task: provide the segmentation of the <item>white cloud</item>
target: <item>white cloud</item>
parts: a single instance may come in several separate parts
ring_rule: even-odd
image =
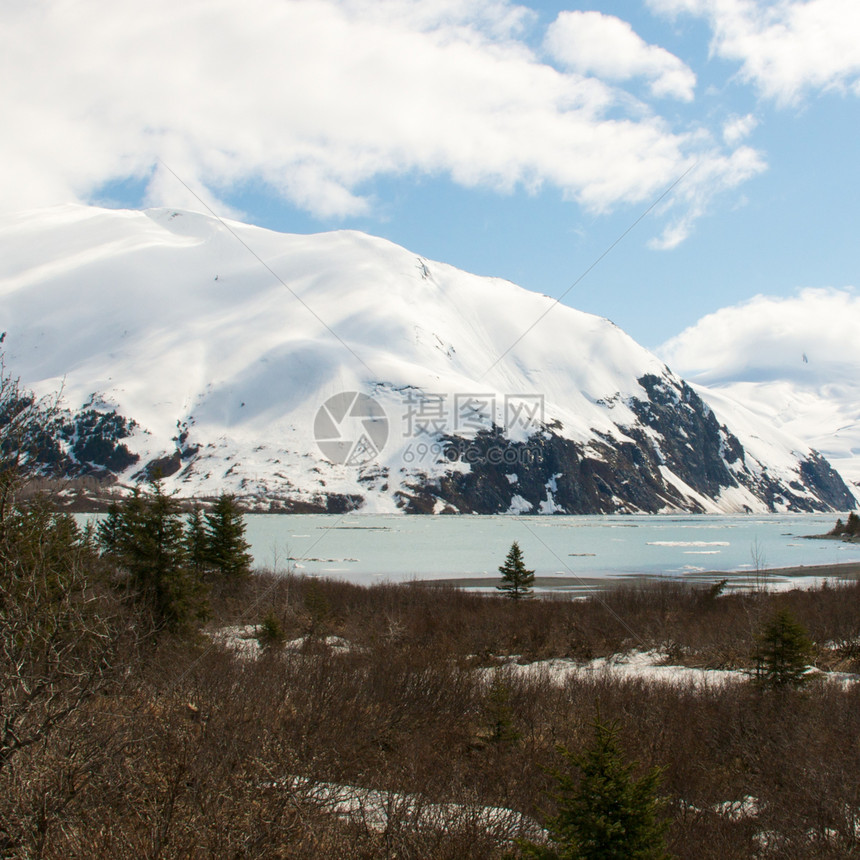
[[[714,151],[696,163],[688,178],[680,185],[674,196],[661,211],[665,212],[671,209],[679,213],[670,220],[660,236],[652,240],[650,246],[658,250],[671,250],[688,238],[697,219],[705,214],[713,197],[717,193],[735,188],[768,168],[760,152],[747,146],[741,146],[726,155]]]
[[[259,181],[318,216],[351,216],[369,210],[367,182],[384,175],[446,175],[462,185],[506,189],[552,185],[593,212],[650,200],[697,160],[696,181],[673,198],[682,235],[713,194],[733,186],[762,168],[747,148],[727,152],[709,136],[675,129],[645,105],[607,83],[544,64],[529,48],[523,35],[536,19],[532,11],[505,0],[206,0],[134,2],[130,0],[42,0],[28,4],[3,4],[0,32],[0,111],[5,127],[0,139],[1,207],[10,210],[92,198],[106,182],[133,176],[149,182],[148,201],[165,205],[182,205],[189,195],[159,164],[159,159],[221,213],[233,186]],[[682,94],[685,67],[673,67],[671,55],[645,45],[653,83]]]
[[[841,90],[860,95],[860,4],[855,0],[780,0],[773,2],[758,0],[647,0],[651,9],[673,15],[684,12],[708,18],[713,31],[712,51],[717,55],[741,63],[741,76],[756,85],[763,95],[783,103],[795,102],[808,90]]]
[[[790,297],[759,296],[708,315],[660,347],[657,352],[673,369],[683,375],[706,384],[733,381],[765,382],[775,378],[791,378],[792,374],[819,374],[823,368],[854,366],[853,377],[860,363],[860,296],[851,289],[807,288]]]
[[[757,118],[751,114],[747,114],[744,116],[732,116],[723,124],[723,139],[728,146],[735,146],[748,137],[757,126],[758,122]]]
[[[670,96],[686,101],[693,101],[696,77],[692,70],[676,56],[659,46],[647,44],[626,21],[594,11],[571,11],[560,13],[547,32],[545,46],[551,56],[566,67],[582,74],[592,74],[599,78],[614,81],[623,81],[642,76],[649,80],[652,92],[657,97]]]

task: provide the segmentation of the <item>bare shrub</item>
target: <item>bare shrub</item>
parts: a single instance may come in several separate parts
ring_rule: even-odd
[[[85,638],[58,655],[70,674],[55,681],[56,698],[32,703],[21,724],[41,726],[50,703],[73,702],[37,741],[19,748],[0,771],[3,856],[154,858],[492,858],[498,860],[511,850],[511,835],[542,816],[557,744],[577,753],[589,745],[594,717],[617,722],[624,750],[646,770],[663,766],[670,849],[679,859],[765,856],[780,857],[844,857],[858,850],[860,687],[810,682],[805,690],[769,696],[751,684],[671,685],[574,671],[563,684],[548,671],[514,672],[513,662],[554,657],[586,658],[634,648],[674,649],[677,659],[697,664],[739,666],[749,662],[756,642],[751,619],[788,607],[807,628],[821,656],[856,638],[855,585],[780,594],[710,594],[707,588],[668,583],[619,589],[587,600],[547,599],[520,601],[410,584],[365,588],[338,582],[258,575],[214,596],[211,626],[258,625],[269,615],[283,631],[255,660],[235,653],[217,639],[116,639],[115,618],[138,627],[120,599],[93,580],[56,606],[91,625],[94,609],[109,637]],[[74,693],[82,671],[101,666],[84,696]],[[38,642],[39,620],[23,626]],[[490,820],[511,822],[512,831],[492,827]]]

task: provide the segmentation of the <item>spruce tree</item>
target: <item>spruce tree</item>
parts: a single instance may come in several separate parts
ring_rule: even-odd
[[[186,529],[184,543],[189,565],[197,576],[202,576],[206,569],[209,558],[209,548],[203,514],[199,505],[196,502],[186,517]]]
[[[510,688],[503,677],[496,673],[485,698],[484,708],[488,724],[487,739],[499,747],[506,747],[514,744],[521,739],[521,735],[514,723]]]
[[[594,739],[591,746],[579,755],[560,747],[559,751],[565,761],[573,765],[578,774],[578,778],[570,772],[554,771],[556,790],[551,793],[559,812],[545,822],[552,844],[548,846],[525,842],[519,843],[523,857],[545,860],[669,860],[664,838],[669,824],[659,816],[663,802],[657,795],[662,773],[661,768],[654,768],[637,779],[632,775],[637,765],[626,760],[618,740],[619,726],[617,722],[606,724],[598,717],[594,724]]]
[[[266,649],[275,649],[282,645],[286,638],[285,632],[278,616],[274,610],[270,610],[264,617],[262,621],[257,628],[256,638],[261,648]]]
[[[106,516],[98,522],[96,530],[96,542],[104,554],[110,554],[116,551],[120,543],[123,523],[120,506],[117,502],[111,502]]]
[[[111,687],[116,677],[111,671],[126,620],[118,611],[118,604],[103,588],[92,547],[85,540],[71,515],[57,512],[50,498],[38,495],[25,502],[17,502],[3,509],[0,533],[0,743],[0,773],[5,774],[7,792],[11,786],[12,817],[3,812],[3,838],[6,850],[26,844],[9,838],[9,833],[26,833],[31,816],[15,816],[16,802],[24,797],[22,780],[41,779],[41,771],[32,769],[33,751],[44,760],[45,775],[53,772],[53,749],[67,749],[75,744],[70,734],[56,746],[45,743],[68,720],[80,722],[84,702]],[[36,856],[30,852],[7,854],[3,856]],[[19,772],[17,761],[20,754],[26,756]],[[84,717],[83,725],[91,725],[91,718]]]
[[[794,688],[800,687],[807,679],[807,668],[813,652],[812,644],[805,629],[788,609],[782,609],[777,612],[765,626],[758,638],[758,645],[755,653],[756,667],[756,679],[762,686],[773,689]]]
[[[205,590],[201,581],[189,568],[183,525],[177,500],[165,493],[160,480],[151,481],[150,493],[144,494],[137,489],[108,516],[105,528],[99,530],[99,541],[104,554],[111,556],[128,573],[130,585],[139,598],[149,605],[157,622],[179,632],[187,630],[194,619],[206,616]]]
[[[213,568],[228,579],[235,579],[247,575],[250,571],[252,559],[249,552],[250,546],[245,539],[245,526],[242,514],[232,495],[222,493],[211,510],[205,514],[208,561]]]
[[[509,597],[515,600],[530,597],[532,593],[532,587],[534,580],[534,570],[526,570],[522,552],[516,541],[514,541],[503,564],[498,569],[502,578],[502,584],[495,587]]]
[[[141,551],[137,534],[142,520],[145,502],[140,490],[137,486],[131,494],[121,502],[111,502],[107,516],[99,523],[97,531],[97,542],[103,556],[108,556],[123,566],[137,584],[136,562]]]
[[[49,497],[38,495],[25,503],[19,502],[5,512],[5,526],[0,544],[0,566],[3,576],[0,592],[0,607],[7,607],[7,600],[18,596],[21,583],[26,582],[31,594],[38,594],[40,599],[51,600],[57,595],[65,594],[65,581],[74,577],[76,565],[91,566],[90,548],[84,542],[82,533],[71,514],[57,512]],[[42,619],[34,617],[34,623],[41,623]],[[32,575],[38,569],[38,575]]]

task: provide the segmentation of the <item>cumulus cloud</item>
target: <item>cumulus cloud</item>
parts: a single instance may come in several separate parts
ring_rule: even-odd
[[[657,352],[667,364],[682,375],[705,384],[740,381],[763,382],[778,378],[806,378],[810,376],[826,382],[840,368],[851,367],[851,376],[856,379],[856,368],[860,363],[860,340],[856,337],[860,326],[860,296],[853,289],[807,288],[790,297],[757,296],[740,304],[722,309],[704,317],[695,324],[661,346]]]
[[[860,6],[857,0],[781,0],[774,2],[759,0],[647,0],[653,10],[673,15],[687,13],[707,18],[713,30],[712,50],[716,55],[741,63],[741,76],[756,85],[763,95],[783,103],[794,102],[811,90],[840,90],[860,95]]]
[[[733,152],[710,136],[675,129],[646,105],[607,82],[546,64],[530,49],[525,35],[536,20],[533,12],[508,0],[211,0],[152,0],[145,4],[128,0],[41,0],[27,4],[3,4],[0,34],[0,88],[2,206],[8,210],[97,197],[105,183],[132,177],[148,184],[147,199],[151,204],[178,205],[189,195],[161,165],[166,165],[220,213],[232,190],[244,183],[261,183],[317,216],[351,216],[370,210],[370,181],[385,175],[446,176],[463,185],[507,190],[552,185],[593,212],[649,200],[696,162],[695,181],[673,198],[676,233],[681,236],[715,193],[733,186],[763,167],[744,147]],[[655,86],[684,94],[685,67],[660,49],[641,45],[631,30],[636,73],[649,75]]]
[[[686,101],[693,101],[696,77],[692,70],[677,57],[662,47],[648,44],[635,32],[629,23],[616,17],[593,11],[570,11],[560,13],[546,34],[545,46],[551,56],[566,67],[582,74],[592,74],[599,78],[614,81],[625,81],[639,76],[649,80],[652,93],[657,97],[670,96]]]

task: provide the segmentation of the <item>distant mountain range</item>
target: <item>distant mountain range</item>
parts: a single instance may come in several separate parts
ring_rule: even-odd
[[[474,276],[365,234],[344,231],[309,236],[287,235],[176,210],[122,211],[70,206],[0,218],[0,319],[7,369],[40,394],[61,390],[68,412],[56,426],[56,456],[44,464],[46,474],[93,477],[127,487],[157,472],[182,496],[210,497],[226,489],[256,510],[503,513],[713,512],[846,510],[855,497],[825,459],[760,408],[754,395],[744,407],[730,390],[695,389],[609,321],[577,311],[503,280]]]

